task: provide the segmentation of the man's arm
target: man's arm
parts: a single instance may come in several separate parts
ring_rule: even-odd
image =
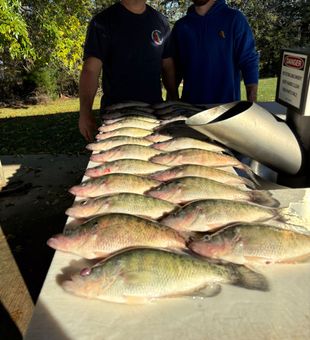
[[[247,84],[246,86],[245,84],[246,90],[246,92],[247,100],[251,102],[256,102],[257,100],[257,95],[258,85],[256,84]]]
[[[169,57],[169,58],[162,59],[162,77],[163,83],[167,91],[167,99],[170,100],[177,100],[179,99],[178,90],[178,86],[176,77],[176,73],[175,64],[173,58]]]
[[[91,141],[94,139],[94,135],[97,129],[96,121],[92,111],[93,102],[98,88],[98,82],[100,74],[102,67],[102,61],[94,57],[88,57],[84,62],[80,77],[79,86],[80,110],[79,124],[79,128],[81,133],[87,141]]]

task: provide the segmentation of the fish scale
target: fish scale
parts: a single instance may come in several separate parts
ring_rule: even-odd
[[[165,251],[160,249],[142,248],[137,248],[124,251],[107,258],[93,267],[82,271],[86,275],[74,275],[71,280],[63,283],[63,287],[67,292],[90,298],[95,298],[120,303],[147,303],[157,298],[190,295],[208,286],[212,287],[221,283],[237,285],[249,289],[268,290],[268,283],[262,275],[242,266],[228,263],[214,263],[207,260],[183,254]],[[220,293],[218,289],[215,294]]]
[[[264,224],[239,224],[225,228],[213,234],[203,241],[192,241],[189,246],[192,250],[204,256],[211,257],[237,263],[244,264],[255,262],[262,263],[293,263],[310,259],[310,237],[309,235]]]

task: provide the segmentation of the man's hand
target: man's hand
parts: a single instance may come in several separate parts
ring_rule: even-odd
[[[246,90],[247,100],[251,102],[255,102],[257,101],[257,97],[258,85],[256,84],[250,84],[246,85]]]
[[[90,142],[94,140],[94,136],[97,131],[97,124],[95,118],[92,113],[88,113],[90,114],[80,114],[79,121],[79,128],[80,132],[88,142]]]
[[[88,57],[84,62],[80,78],[79,86],[80,108],[79,128],[81,133],[87,141],[91,141],[94,139],[94,135],[97,129],[97,126],[95,118],[92,113],[92,108],[95,95],[97,91],[98,85],[98,81],[102,66],[102,61],[94,57]]]

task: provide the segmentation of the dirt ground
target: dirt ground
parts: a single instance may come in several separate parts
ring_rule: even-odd
[[[87,165],[89,156],[48,155],[48,154],[40,155],[0,156],[3,169],[7,184],[0,192],[0,225],[4,236],[31,297],[34,304],[38,297],[54,253],[46,244],[47,239],[54,234],[62,231],[66,222],[65,210],[72,205],[74,198],[68,191],[71,186],[80,183]]]

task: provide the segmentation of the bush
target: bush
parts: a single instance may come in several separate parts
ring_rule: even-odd
[[[59,96],[57,86],[57,79],[56,72],[53,68],[45,67],[43,68],[39,68],[34,70],[29,74],[26,77],[24,81],[24,86],[29,88],[33,88],[32,94],[38,97],[46,96],[52,99],[56,99]]]

